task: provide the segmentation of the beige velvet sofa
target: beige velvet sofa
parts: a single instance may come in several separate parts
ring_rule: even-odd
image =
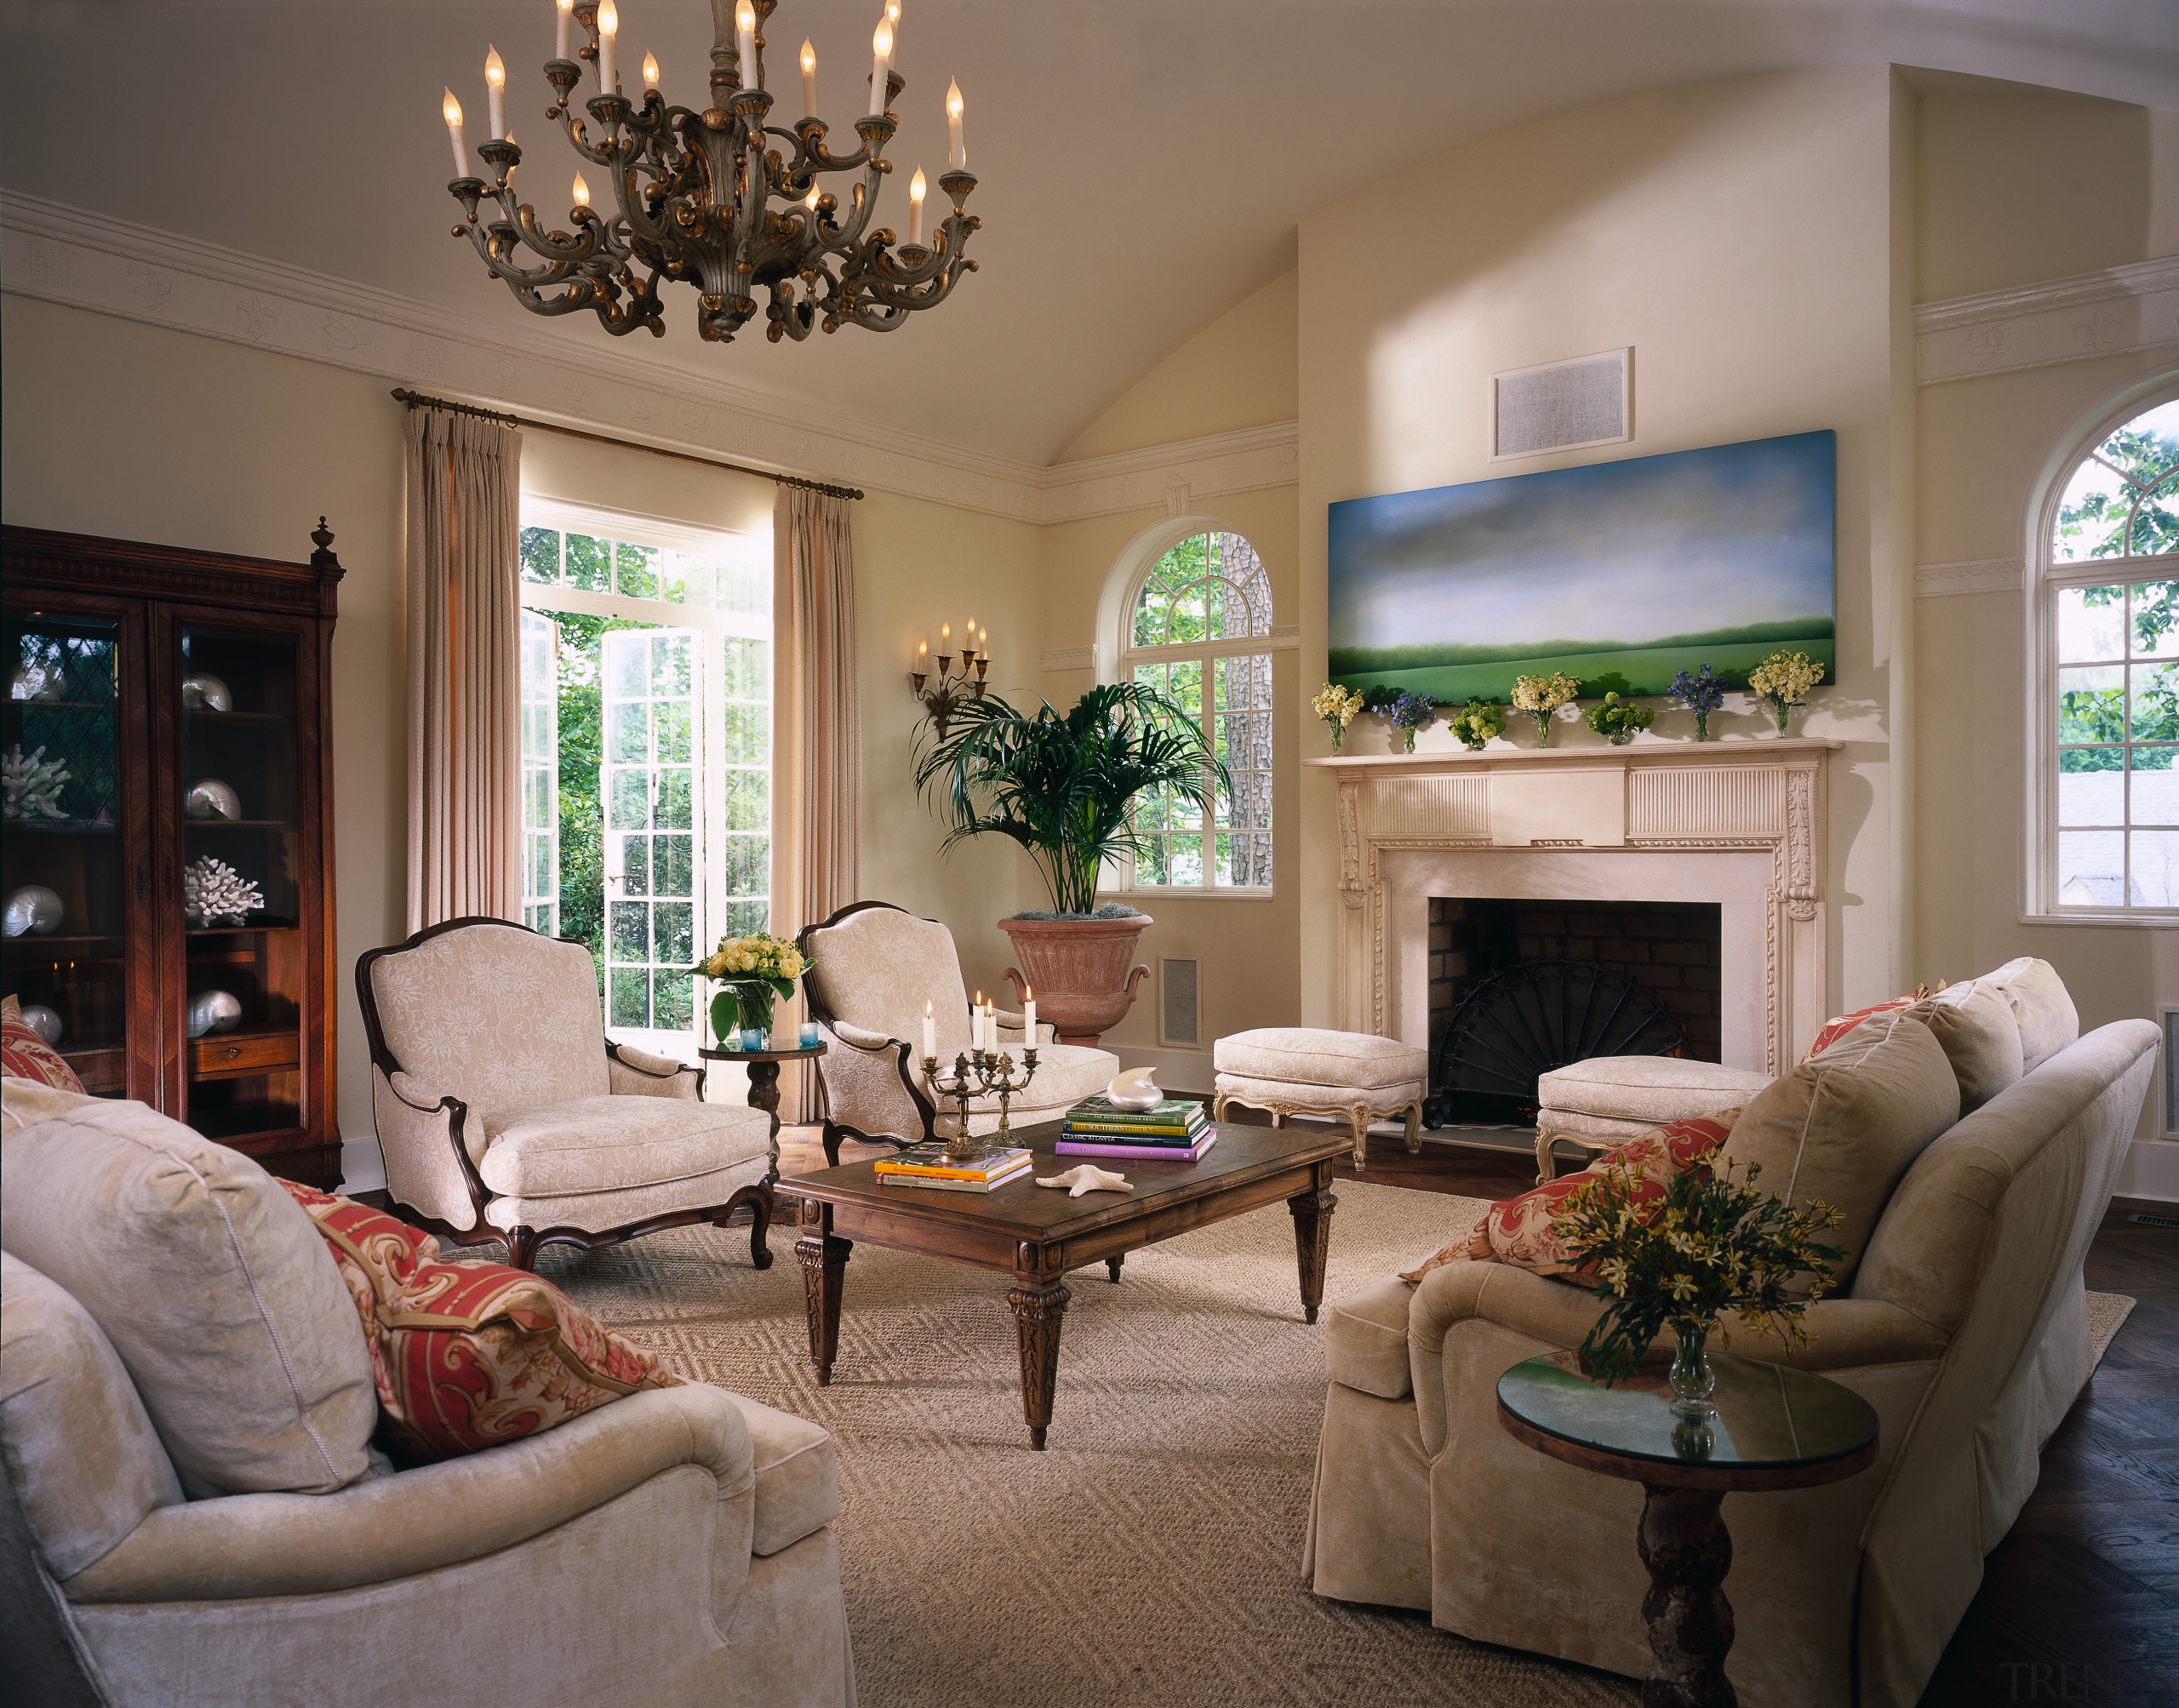
[[[1880,1455],[1870,1471],[1831,1488],[1725,1498],[1735,1558],[1726,1585],[1739,1632],[1729,1670],[1750,1708],[1912,1708],[1980,1581],[1983,1556],[2000,1540],[2036,1482],[2039,1453],[2090,1374],[2083,1263],[2139,1117],[2155,1063],[2159,1033],[2148,1021],[2119,1022],[2079,1037],[2071,1000],[2044,963],[2014,963],[1981,982],[2013,997],[2025,1073],[1920,1148],[1884,1203],[1843,1293],[1811,1306],[1804,1350],[1736,1334],[1732,1350],[1818,1370],[1863,1394],[1881,1416]],[[1414,1287],[1392,1276],[1331,1306],[1326,1332],[1330,1385],[1305,1551],[1305,1570],[1316,1592],[1341,1600],[1428,1609],[1435,1624],[1467,1637],[1640,1677],[1650,1659],[1638,1612],[1648,1580],[1634,1551],[1641,1488],[1573,1468],[1523,1447],[1496,1420],[1496,1379],[1520,1359],[1579,1345],[1599,1308],[1586,1288],[1501,1264],[1465,1260],[1432,1270]]]
[[[353,1305],[310,1220],[256,1164],[138,1105],[25,1092],[8,1080],[0,1219],[0,1570],[11,1676],[37,1680],[37,1699],[125,1704],[412,1704],[475,1692],[518,1703],[844,1705],[855,1695],[835,1539],[837,1488],[831,1437],[815,1425],[701,1384],[638,1391],[540,1434],[443,1463],[397,1471],[370,1444],[376,1413],[369,1352]]]

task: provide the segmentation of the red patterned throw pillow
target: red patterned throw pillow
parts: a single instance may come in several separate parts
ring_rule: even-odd
[[[11,995],[0,1001],[0,1068],[7,1076],[37,1081],[53,1088],[81,1094],[85,1091],[82,1082],[65,1059],[54,1050],[22,1019],[18,997]]]
[[[349,1199],[284,1180],[281,1183],[317,1225],[355,1300],[370,1348],[380,1410],[393,1444],[413,1460],[441,1460],[538,1433],[639,1389],[680,1383],[655,1357],[609,1328],[558,1288],[534,1275],[499,1264],[442,1261],[434,1237]]]
[[[1444,1248],[1402,1277],[1414,1284],[1432,1270],[1461,1259],[1502,1263],[1547,1276],[1580,1272],[1555,1224],[1570,1197],[1599,1174],[1613,1169],[1631,1171],[1639,1181],[1635,1197],[1644,1203],[1662,1199],[1667,1182],[1716,1151],[1729,1135],[1741,1111],[1735,1108],[1668,1122],[1601,1154],[1584,1169],[1544,1184],[1510,1199],[1492,1203],[1468,1236]]]
[[[1800,1060],[1808,1062],[1854,1031],[1861,1023],[1873,1016],[1904,1010],[1927,998],[1930,994],[1927,986],[1919,986],[1913,993],[1833,1018],[1819,1031]]]

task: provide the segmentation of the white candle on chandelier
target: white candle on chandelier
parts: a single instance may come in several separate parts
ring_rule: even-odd
[[[573,180],[572,192],[575,205],[579,208],[588,208],[592,200],[586,182],[579,171]]]
[[[574,0],[555,0],[555,59],[564,62],[570,60],[570,30]]]
[[[804,199],[804,204],[813,215],[817,213],[821,195],[821,187],[814,184]]]
[[[757,89],[760,83],[760,70],[755,40],[756,14],[751,0],[739,0],[735,11],[737,50],[742,85],[746,89]]]
[[[957,82],[950,80],[946,102],[949,134],[949,170],[962,171],[966,169],[966,156],[963,134],[964,100]]]
[[[817,117],[815,85],[816,57],[811,40],[806,38],[800,49],[799,60],[802,78],[805,118]]]
[[[462,110],[449,88],[443,92],[443,116],[448,127],[457,179],[472,175],[464,139]]]
[[[927,186],[924,172],[918,167],[910,181],[909,192],[910,209],[907,243],[910,246],[920,245],[922,239],[922,230]]]
[[[661,84],[661,71],[654,54],[646,51],[643,64],[643,83],[647,95],[658,91]]]
[[[603,0],[597,14],[598,65],[601,93],[611,95],[619,92],[616,55],[619,20],[617,9],[611,0]]]
[[[1024,985],[1024,1032],[1025,1044],[1033,1046],[1036,1041],[1037,1007],[1033,993],[1033,987]]]
[[[935,1059],[936,1055],[935,1012],[932,1003],[927,1000],[926,1011],[922,1024],[923,1054],[925,1059]]]
[[[873,67],[869,117],[882,116],[886,109],[888,78],[895,38],[890,20],[882,19],[872,37]]]
[[[488,54],[484,68],[488,93],[488,122],[491,135],[495,138],[504,138],[506,132],[504,99],[506,76],[504,63],[495,49],[488,46]]]
[[[941,654],[943,657],[950,653],[951,628],[950,622],[941,623]]]

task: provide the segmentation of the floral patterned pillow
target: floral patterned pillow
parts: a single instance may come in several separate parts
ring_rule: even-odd
[[[1401,1277],[1414,1285],[1432,1270],[1462,1260],[1503,1263],[1546,1276],[1581,1273],[1558,1230],[1557,1220],[1570,1198],[1599,1174],[1611,1170],[1632,1171],[1639,1181],[1636,1196],[1644,1203],[1662,1198],[1666,1182],[1715,1151],[1727,1139],[1741,1111],[1734,1108],[1668,1122],[1601,1154],[1582,1170],[1554,1180],[1511,1199],[1492,1203],[1466,1238],[1448,1245]]]
[[[283,1180],[281,1184],[315,1221],[357,1305],[369,1345],[383,1426],[394,1448],[414,1460],[442,1460],[540,1432],[639,1389],[678,1385],[682,1380],[661,1367],[656,1357],[605,1327],[560,1290],[527,1271],[494,1263],[442,1261],[434,1237],[349,1199]]]
[[[11,1077],[37,1081],[54,1088],[82,1094],[85,1088],[66,1060],[22,1019],[18,997],[10,995],[0,1000],[0,1071]]]
[[[1927,986],[1919,986],[1911,994],[1833,1018],[1819,1031],[1801,1059],[1805,1064],[1853,1031],[1856,1026],[1873,1016],[1905,1010],[1926,999],[1931,993]]]

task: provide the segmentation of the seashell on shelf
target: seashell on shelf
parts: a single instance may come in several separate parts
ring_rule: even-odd
[[[186,1023],[187,1034],[193,1038],[235,1029],[242,1017],[242,1005],[236,997],[224,990],[207,989],[191,998]]]
[[[208,672],[195,672],[186,677],[180,685],[181,699],[186,710],[224,712],[232,710],[232,694],[226,683],[220,677]]]
[[[238,797],[233,788],[219,779],[205,778],[190,785],[185,798],[185,810],[189,817],[200,820],[237,820],[243,816]]]
[[[32,1003],[21,1006],[20,1011],[20,1020],[49,1047],[57,1047],[65,1032],[60,1015],[51,1008],[42,1004]]]
[[[4,905],[4,931],[7,938],[50,934],[58,930],[66,915],[61,896],[48,887],[34,884],[21,887],[8,894]]]

